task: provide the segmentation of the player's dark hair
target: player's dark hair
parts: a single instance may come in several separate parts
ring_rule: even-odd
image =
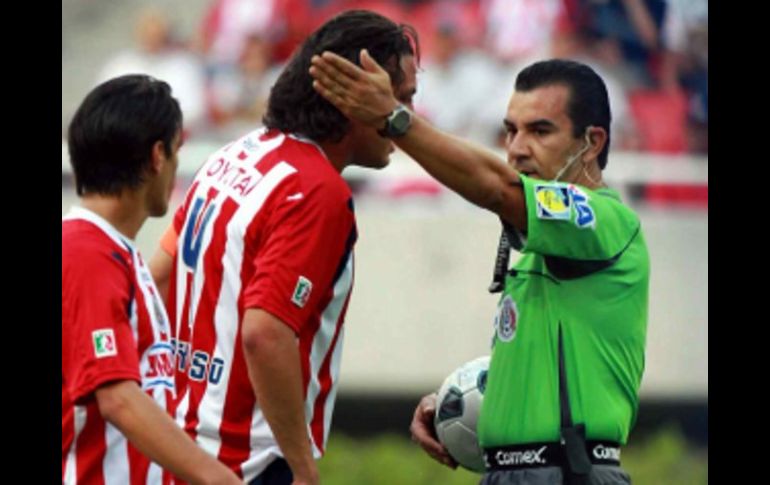
[[[374,12],[362,10],[350,10],[335,16],[310,35],[294,54],[274,85],[269,96],[267,111],[263,119],[264,125],[269,128],[301,134],[318,142],[327,141],[340,141],[349,129],[349,119],[312,88],[313,79],[309,73],[312,56],[327,51],[331,51],[359,65],[359,52],[366,47],[371,56],[389,72],[394,85],[399,85],[406,78],[400,63],[402,56],[415,55],[419,63],[419,43],[417,34],[413,27],[405,24],[397,24],[385,17]]]
[[[93,193],[108,195],[117,195],[125,188],[134,189],[142,183],[151,163],[151,147],[158,141],[162,141],[166,155],[171,156],[173,138],[182,129],[182,115],[178,101],[172,97],[170,85],[146,75],[125,75],[105,82],[93,89],[85,98],[75,113],[68,130],[68,145],[70,162],[74,171],[77,195]]]
[[[573,137],[582,137],[589,126],[603,127],[607,134],[607,142],[598,157],[599,166],[603,170],[607,164],[610,141],[610,129],[611,115],[608,95],[606,86],[603,80],[593,69],[586,65],[575,61],[559,59],[552,59],[534,63],[520,72],[517,77],[515,87],[517,91],[527,92],[542,87],[555,84],[567,85],[569,92],[569,99],[567,109],[567,113],[573,125]]]

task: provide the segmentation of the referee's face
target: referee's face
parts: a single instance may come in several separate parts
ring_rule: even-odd
[[[509,164],[517,171],[531,177],[546,180],[553,180],[570,158],[581,150],[581,139],[573,136],[573,124],[567,113],[570,91],[566,85],[555,84],[536,88],[529,91],[514,91],[511,97],[504,122],[506,133],[505,145]],[[559,178],[564,181],[573,181],[580,173],[582,165],[579,161],[568,168]]]

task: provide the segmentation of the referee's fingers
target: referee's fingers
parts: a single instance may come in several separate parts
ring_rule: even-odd
[[[419,444],[427,454],[437,461],[451,468],[456,468],[457,464],[451,457],[441,443],[437,440],[433,423],[433,418],[435,414],[435,395],[430,395],[424,397],[416,407],[410,427],[410,431],[412,436],[412,440]]]

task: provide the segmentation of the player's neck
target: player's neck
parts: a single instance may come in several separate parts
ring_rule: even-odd
[[[346,165],[346,148],[343,147],[341,143],[323,142],[318,143],[326,157],[338,173],[342,172]]]
[[[139,230],[148,216],[147,212],[143,209],[144,205],[135,192],[124,191],[120,196],[94,194],[87,194],[81,198],[81,206],[95,213],[107,221],[117,230],[122,234],[132,240],[134,240]]]

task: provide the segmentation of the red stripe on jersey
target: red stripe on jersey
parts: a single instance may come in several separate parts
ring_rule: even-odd
[[[76,466],[77,483],[100,485],[104,483],[103,469],[102,465],[106,452],[106,442],[105,437],[106,429],[105,422],[102,418],[95,399],[86,405],[86,423],[75,444],[77,453]],[[77,446],[81,443],[88,443],[90,446]]]
[[[176,313],[177,308],[176,304],[177,300],[177,283],[176,278],[170,276],[169,281],[168,293],[166,299],[167,304],[166,307],[173,337],[178,341],[180,340],[179,331],[176,323],[178,320]],[[185,208],[189,206],[196,189],[199,184],[199,181],[194,181],[189,190],[182,205],[177,210],[172,221],[172,225],[177,236],[177,241],[184,223],[185,213]],[[176,254],[171,254],[172,260],[172,268],[171,275],[176,275],[180,268],[177,267],[177,261]],[[187,287],[189,289],[189,281]]]
[[[217,341],[214,314],[216,310],[219,295],[223,281],[223,264],[222,259],[227,241],[227,232],[226,227],[238,208],[238,204],[228,197],[224,202],[212,228],[212,238],[201,258],[199,266],[204,272],[204,282],[194,320],[192,332],[192,339],[190,347],[190,359],[191,363],[195,352],[205,352],[211,360]],[[203,379],[199,380],[188,379],[189,395],[189,406],[185,422],[185,429],[193,436],[199,423],[198,408],[207,386],[207,372],[204,372]]]
[[[184,304],[182,313],[179,317],[177,331],[177,366],[175,383],[177,391],[177,399],[173,407],[173,416],[176,416],[178,405],[188,392],[189,372],[193,354],[190,330],[190,307],[192,299],[194,274],[188,267],[177,268],[177,266],[175,270],[185,271]],[[183,236],[181,231],[184,227],[187,210],[192,203],[195,192],[199,185],[199,181],[194,181],[185,199],[185,204],[180,207],[175,216],[175,227],[179,235],[178,242]],[[194,441],[196,434],[197,419],[194,426],[187,427],[187,417],[191,414],[188,406],[184,429]],[[206,206],[218,193],[218,189],[210,188],[206,195]],[[175,273],[174,271],[171,280],[176,282]],[[179,259],[175,257],[175,266]],[[183,354],[179,351],[183,345]]]
[[[344,321],[350,297],[350,292],[346,299],[341,313],[336,324],[335,334],[329,349],[319,372],[319,379],[320,391],[315,401],[313,415],[310,427],[313,439],[318,449],[324,454],[324,439],[325,411],[326,402],[333,383],[330,372],[331,360],[335,351],[340,332]],[[351,288],[353,283],[351,280]]]
[[[189,341],[190,343],[189,312],[183,311],[177,332],[176,357],[176,362],[175,383],[177,391],[177,399],[173,407],[172,416],[176,416],[176,409],[187,389],[188,377],[187,371],[190,360]],[[192,272],[185,270],[185,285],[184,308],[189,308],[191,297],[192,280],[194,276]],[[194,433],[190,435],[194,440]],[[171,278],[173,282],[177,278]],[[172,327],[176,326],[172,323]],[[185,345],[183,350],[182,345]]]
[[[130,485],[144,485],[147,483],[147,479],[150,463],[137,449],[132,446],[128,446],[127,451],[130,467]]]
[[[331,389],[332,381],[330,373],[330,365],[331,359],[336,347],[340,331],[342,327],[341,323],[344,318],[344,311],[340,319],[337,323],[336,331],[329,350],[319,371],[319,379],[320,391],[314,404],[312,421],[310,425],[312,437],[318,449],[324,454],[324,438],[325,410],[326,400]]]
[[[223,419],[219,430],[221,439],[221,447],[218,455],[218,459],[234,470],[243,475],[239,468],[241,463],[247,460],[250,452],[250,444],[252,417],[256,399],[249,377],[242,346],[242,336],[240,328],[236,335],[233,362],[223,409]],[[239,322],[243,321],[242,316],[239,312]]]
[[[195,194],[198,186],[201,183],[197,180],[195,180],[190,187],[183,203],[177,210],[174,216],[173,225],[177,235],[180,235],[185,221],[186,215],[186,210],[190,205]]]
[[[74,444],[75,434],[74,410],[72,405],[66,397],[65,393],[62,393],[62,477],[66,476],[65,475],[66,464],[68,455]]]

